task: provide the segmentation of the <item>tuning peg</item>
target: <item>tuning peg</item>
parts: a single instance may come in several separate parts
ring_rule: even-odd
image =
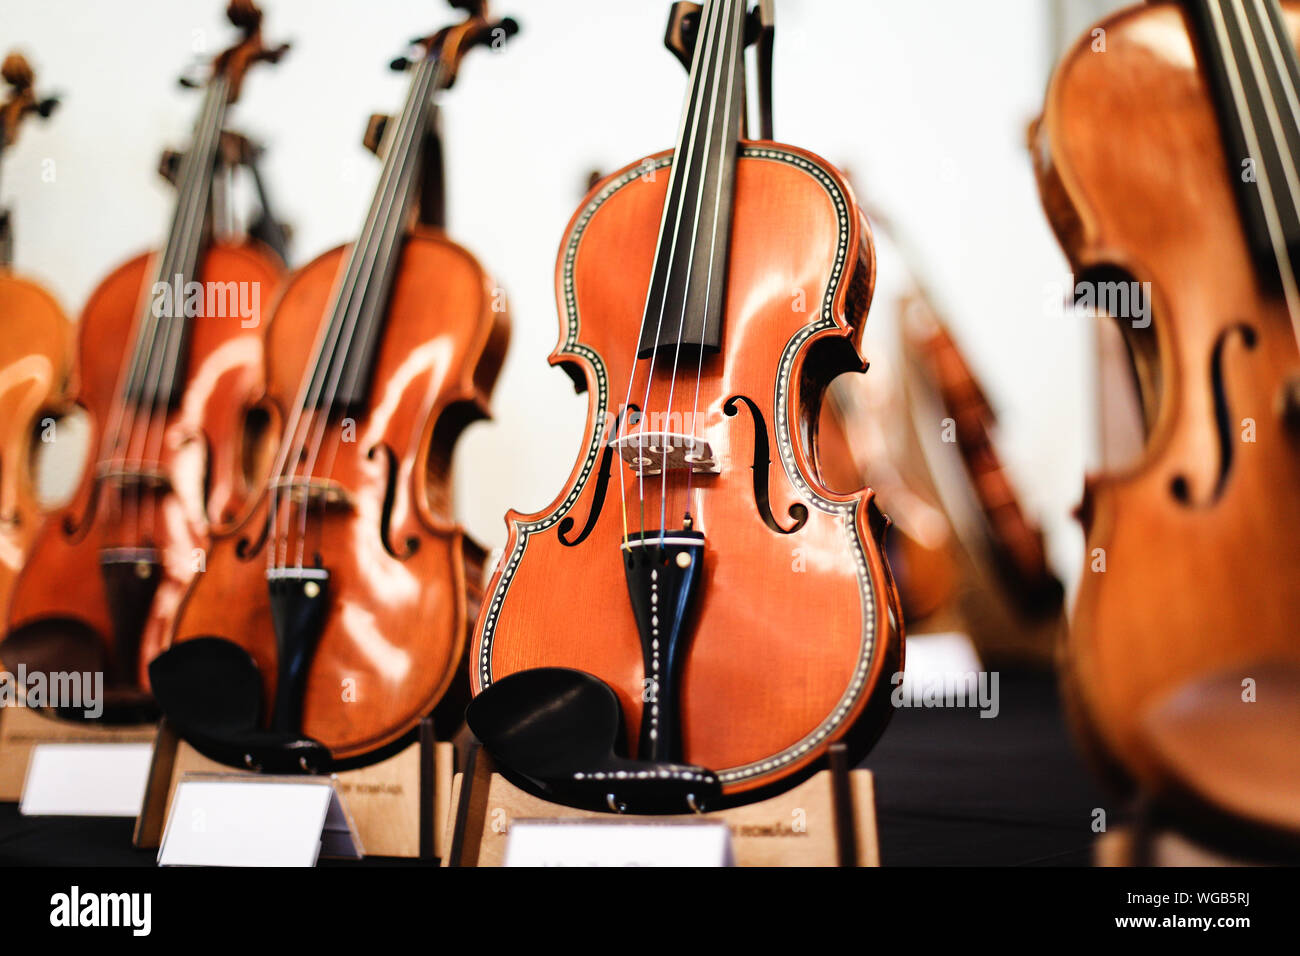
[[[370,116],[363,139],[363,144],[365,148],[377,156],[381,156],[382,141],[390,120],[388,115],[375,113]]]
[[[203,60],[197,58],[187,66],[178,78],[178,82],[181,87],[188,89],[198,89],[204,87],[206,80],[206,72],[209,64]]]
[[[519,33],[520,29],[519,23],[513,17],[505,17],[497,21],[486,24],[472,36],[471,45],[487,47],[495,50]]]
[[[495,24],[492,32],[498,29],[503,31],[507,40],[515,36],[519,33],[520,29],[519,23],[512,17],[504,17]]]
[[[60,98],[57,96],[51,96],[37,102],[33,108],[37,114],[43,118],[48,118],[54,111],[60,103]]]
[[[493,23],[487,24],[474,34],[470,42],[472,46],[484,46],[495,49],[518,34],[521,28],[518,23],[513,17],[505,17]]]
[[[179,151],[172,149],[164,149],[160,157],[158,168],[158,172],[165,181],[174,186],[177,182],[179,169],[183,154]]]
[[[390,61],[389,68],[395,72],[404,72],[416,63],[422,61],[427,55],[427,49],[425,45],[426,38],[420,37],[412,40],[406,53],[399,55]]]
[[[291,44],[286,42],[281,44],[277,47],[265,49],[259,54],[259,58],[273,64],[278,63],[283,56],[290,50]]]

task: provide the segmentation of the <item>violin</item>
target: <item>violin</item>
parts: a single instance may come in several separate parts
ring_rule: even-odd
[[[1141,743],[1143,716],[1179,687],[1213,672],[1234,675],[1238,685],[1266,658],[1295,659],[1300,601],[1300,388],[1300,305],[1294,256],[1300,249],[1300,178],[1295,174],[1300,132],[1296,46],[1300,31],[1300,3],[1185,0],[1150,3],[1115,14],[1067,53],[1053,75],[1032,141],[1044,207],[1079,281],[1074,290],[1115,319],[1126,343],[1143,413],[1145,439],[1139,458],[1125,469],[1089,476],[1080,511],[1088,548],[1065,654],[1065,685],[1083,738],[1116,784],[1149,781],[1154,766]]]
[[[879,209],[869,209],[870,221],[887,234],[906,264],[911,288],[899,297],[895,311],[899,348],[874,364],[880,377],[844,378],[833,387],[820,424],[823,442],[842,434],[851,447],[846,459],[877,490],[895,523],[889,554],[910,629],[967,630],[981,652],[991,658],[1051,660],[1061,616],[1063,588],[1048,564],[1041,528],[1028,517],[995,443],[996,415],[976,376],[944,322],[924,277],[921,257],[900,225]]]
[[[450,462],[457,436],[467,424],[489,416],[489,398],[509,341],[509,318],[499,288],[470,253],[451,239],[424,211],[442,208],[441,196],[424,187],[442,180],[426,161],[441,155],[431,135],[435,98],[455,83],[465,55],[479,47],[497,48],[519,29],[513,20],[489,20],[485,3],[461,1],[466,18],[418,42],[422,54],[394,63],[410,73],[410,90],[400,115],[382,120],[382,172],[360,235],[351,245],[324,253],[289,278],[271,320],[267,339],[264,407],[280,442],[271,473],[247,518],[215,539],[206,563],[177,612],[171,649],[153,664],[154,684],[165,713],[191,743],[215,759],[265,770],[316,771],[365,765],[403,747],[455,682],[467,687],[465,651],[484,552],[453,519]],[[214,673],[230,692],[205,713],[194,704]],[[250,706],[230,716],[231,698],[246,692]]]
[[[1,651],[7,664],[25,663],[30,671],[93,671],[105,673],[105,721],[148,720],[154,709],[148,693],[147,663],[163,648],[180,599],[204,560],[211,526],[229,523],[243,511],[252,480],[246,414],[261,391],[262,326],[260,304],[270,298],[282,277],[281,261],[261,243],[215,239],[210,228],[210,201],[222,125],[229,107],[237,100],[247,71],[258,61],[276,62],[286,49],[262,44],[261,13],[249,0],[231,0],[227,15],[242,34],[238,42],[214,59],[191,142],[181,165],[175,206],[163,248],[133,258],[112,272],[92,293],[80,320],[74,371],[74,399],[90,420],[91,463],[69,505],[46,519],[15,586]]]
[[[902,615],[911,633],[918,633],[918,622],[943,631],[961,627],[949,619],[957,594],[957,566],[952,553],[954,531],[927,479],[917,437],[910,429],[900,363],[869,350],[872,375],[843,377],[831,386],[822,405],[818,431],[819,457],[826,486],[836,490],[853,489],[866,484],[874,489],[893,522],[887,542],[887,560],[898,588]]]
[[[8,211],[0,211],[0,424],[0,529],[0,609],[6,605],[29,545],[40,524],[42,513],[34,482],[34,434],[37,428],[46,436],[66,403],[67,366],[71,351],[71,325],[53,296],[39,284],[16,275],[12,267],[12,234]],[[0,66],[0,74],[10,88],[8,97],[0,106],[0,154],[16,142],[21,121],[30,115],[49,117],[58,101],[35,96],[33,70],[20,54],[10,53]]]
[[[742,137],[745,96],[744,47],[753,25],[745,0],[711,0],[696,8],[689,88],[675,149],[641,159],[597,183],[569,222],[555,268],[561,342],[551,356],[591,398],[583,443],[569,482],[550,506],[534,514],[507,513],[507,547],[488,585],[473,636],[471,728],[500,765],[501,752],[481,732],[506,710],[485,704],[549,685],[557,696],[538,716],[565,710],[570,693],[603,722],[608,714],[591,681],[605,685],[620,725],[614,753],[597,766],[575,765],[551,798],[598,809],[679,812],[745,802],[792,785],[826,763],[832,746],[856,760],[865,753],[888,719],[890,677],[901,668],[902,630],[897,598],[881,549],[887,523],[870,490],[834,493],[822,481],[816,426],[824,388],[840,372],[866,370],[859,344],[874,285],[874,252],[869,228],[843,175],[824,160],[797,147]],[[536,767],[567,747],[563,735],[550,735],[532,761]],[[647,789],[658,781],[683,781],[681,798]],[[532,724],[506,720],[513,740]]]
[[[910,631],[965,630],[988,658],[1051,661],[1064,591],[1047,562],[1041,528],[1028,517],[1003,464],[995,439],[996,416],[977,378],[920,284],[897,301],[900,348],[897,353],[874,358],[878,391],[851,379],[840,379],[823,409],[820,434],[823,447],[833,440],[845,449],[826,464],[847,471],[833,486],[842,488],[853,473],[874,487],[895,521],[888,552]]]
[[[1008,600],[1029,618],[1059,612],[1064,590],[1048,564],[1042,530],[1027,517],[993,439],[997,416],[954,339],[923,294],[906,305],[904,328],[905,348],[920,365],[937,398],[944,420],[952,423],[952,437],[975,501],[980,543],[973,548],[984,553]]]

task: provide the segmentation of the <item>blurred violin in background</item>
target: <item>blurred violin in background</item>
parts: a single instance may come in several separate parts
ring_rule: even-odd
[[[214,760],[270,771],[318,771],[372,763],[402,747],[449,690],[460,689],[457,727],[467,693],[465,646],[480,592],[484,552],[453,519],[450,458],[463,428],[489,415],[489,400],[510,336],[502,292],[471,254],[448,238],[442,227],[441,146],[432,133],[438,95],[455,84],[465,56],[478,48],[497,49],[519,29],[513,19],[490,20],[482,0],[454,0],[467,17],[415,44],[420,53],[394,62],[411,80],[401,115],[371,122],[383,168],[358,240],[317,257],[289,278],[268,329],[264,409],[280,444],[269,476],[245,519],[216,536],[209,559],[178,610],[171,649],[154,661],[150,674],[163,711],[185,738]]]
[[[148,719],[154,711],[147,687],[147,663],[162,649],[184,590],[205,561],[210,526],[230,523],[244,511],[254,479],[257,437],[247,414],[261,392],[262,324],[259,303],[271,300],[284,268],[277,255],[256,240],[213,236],[210,210],[214,174],[226,111],[238,98],[247,72],[256,62],[276,62],[286,48],[263,45],[260,12],[249,0],[232,0],[227,12],[241,39],[214,59],[193,136],[179,167],[175,206],[163,247],[128,260],[94,290],[80,319],[74,369],[74,400],[88,416],[92,461],[69,505],[47,518],[15,586],[0,650],[7,664],[25,663],[30,671],[105,672],[105,721]]]
[[[1098,31],[1080,40],[1056,69],[1032,143],[1044,206],[1082,288],[1125,292],[1105,303],[1126,344],[1146,442],[1133,463],[1087,479],[1081,513],[1088,548],[1065,657],[1065,681],[1079,732],[1116,784],[1195,796],[1200,805],[1300,834],[1300,766],[1294,737],[1300,727],[1300,648],[1295,626],[1300,614],[1300,312],[1295,256],[1300,252],[1300,75],[1296,57],[1300,4],[1270,0],[1186,0],[1148,3],[1102,22],[1106,53],[1093,53]]]
[[[838,488],[865,481],[878,492],[895,525],[889,543],[890,565],[898,584],[909,634],[958,630],[967,634],[986,661],[1051,666],[1063,631],[1063,587],[1048,563],[1041,529],[1028,516],[996,445],[996,417],[980,383],[941,316],[923,276],[921,259],[894,220],[873,209],[869,217],[878,232],[887,236],[906,266],[910,287],[882,319],[893,322],[893,343],[881,336],[867,343],[874,373],[859,380],[845,375],[832,385],[820,419],[822,449],[832,448],[821,460]]]
[[[55,418],[66,404],[65,392],[72,341],[71,324],[49,291],[12,271],[13,225],[8,210],[0,210],[0,609],[7,607],[12,587],[42,517],[34,473],[37,433],[51,435]],[[49,117],[58,102],[52,98],[39,98],[34,91],[34,73],[22,54],[10,53],[0,69],[10,94],[0,106],[0,156],[17,141],[20,124],[29,116]]]

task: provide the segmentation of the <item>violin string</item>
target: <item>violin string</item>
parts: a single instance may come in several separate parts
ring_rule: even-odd
[[[388,222],[393,214],[401,210],[409,210],[414,179],[418,165],[419,143],[428,128],[433,107],[432,98],[442,86],[442,74],[435,68],[428,90],[420,97],[416,122],[412,125],[413,135],[402,158],[395,186],[380,222]],[[374,264],[386,263],[395,255],[400,255],[405,229],[400,228],[387,235],[383,229],[379,234],[379,244]],[[312,465],[313,474],[318,471],[325,482],[331,479],[341,443],[334,441],[329,443],[321,466]],[[306,531],[307,512],[305,508],[300,512],[299,566],[301,566],[303,543]],[[366,302],[374,287],[367,285],[361,289],[362,298],[360,315],[365,315]],[[322,494],[318,506],[319,515],[323,522],[327,508],[326,496]],[[372,310],[383,308],[383,303],[376,302],[371,305]],[[370,315],[373,322],[375,314],[373,310]],[[407,217],[403,214],[399,217],[404,221]],[[332,400],[325,403],[327,408]]]
[[[218,76],[210,85],[210,101],[192,140],[177,206],[176,220],[170,235],[167,268],[162,280],[171,285],[175,274],[188,273],[186,255],[192,233],[196,246],[207,202],[204,167],[212,147],[214,130],[218,127],[224,101],[224,80]],[[142,395],[149,397],[139,440],[133,433],[129,458],[141,469],[156,463],[153,457],[157,450],[151,436],[157,431],[159,447],[166,424],[169,395],[162,395],[169,352],[173,351],[173,332],[184,323],[184,284],[173,295],[171,310],[159,317],[151,347],[151,356],[141,385]],[[144,483],[136,479],[134,483],[137,521],[143,519],[142,533],[151,533],[153,509],[144,507]]]
[[[193,175],[195,179],[187,205],[185,222],[178,239],[174,271],[188,279],[200,280],[200,250],[211,192],[212,177],[227,103],[225,79],[220,77],[213,97],[215,106],[204,130],[205,138],[201,151],[198,143],[191,146],[196,152]],[[189,318],[185,315],[183,287],[173,301],[172,312],[165,327],[161,363],[156,381],[149,387],[161,412],[156,424],[152,415],[146,426],[143,461],[151,465],[160,459],[167,420],[167,412],[176,385],[175,376],[186,337],[185,332]],[[152,534],[154,509],[144,510],[147,521],[143,533]]]
[[[681,157],[675,153],[673,159],[655,246],[655,260],[642,311],[642,318],[634,347],[626,392],[615,440],[615,446],[621,458],[622,446],[631,417],[631,400],[639,359],[640,344],[645,332],[654,293],[658,259],[670,216],[670,205],[680,177]],[[690,77],[697,76],[704,54],[704,44],[698,43],[698,38],[707,32],[713,13],[713,3],[706,2],[702,10],[692,62]],[[623,466],[618,467],[623,530],[623,541],[626,546],[629,539],[627,515],[626,482]],[[692,104],[688,102],[681,115],[676,142],[678,149],[683,145],[687,126],[692,114]],[[663,282],[665,295],[670,276]],[[644,533],[644,511],[642,507],[642,533]],[[640,455],[640,439],[638,439],[638,458]],[[641,413],[644,420],[644,407]]]
[[[344,365],[341,357],[350,341],[360,314],[359,277],[376,259],[377,251],[373,248],[376,231],[385,211],[392,212],[387,193],[395,176],[396,162],[385,162],[377,189],[377,202],[367,217],[367,221],[348,258],[348,266],[338,281],[329,312],[331,317],[319,333],[312,374],[304,379],[275,469],[280,487],[273,497],[269,526],[272,532],[274,547],[268,557],[272,567],[278,562],[280,530],[279,496],[286,493],[289,506],[293,504],[293,476],[306,453],[307,441],[313,432],[313,425],[326,421]],[[413,86],[412,99],[387,140],[385,156],[395,158],[404,152],[409,144],[403,142],[415,124],[411,121],[411,104],[416,102],[415,88],[425,89],[425,78],[436,73],[425,59],[420,65]],[[289,561],[289,526],[284,529],[284,562]],[[299,568],[304,554],[304,541],[300,539],[298,553]],[[327,388],[334,389],[328,402],[322,402]],[[308,483],[315,454],[305,472]],[[303,501],[304,508],[309,505],[309,493]],[[289,517],[293,512],[290,507],[283,509]],[[303,423],[307,431],[299,438]]]
[[[1285,91],[1287,102],[1293,115],[1300,123],[1300,99],[1295,88],[1293,75],[1283,52],[1279,46],[1277,32],[1273,21],[1263,0],[1253,0],[1257,15],[1267,27],[1261,31],[1265,36],[1274,65]],[[1293,158],[1288,150],[1285,157],[1294,170]],[[1296,192],[1293,188],[1292,194],[1295,198]]]
[[[657,356],[659,337],[662,331],[680,231],[694,162],[700,118],[708,82],[698,78],[707,76],[704,65],[712,54],[717,23],[721,15],[717,12],[719,3],[729,3],[731,0],[719,0],[705,7],[705,16],[709,18],[703,58],[697,62],[697,87],[693,104],[687,106],[686,115],[693,113],[690,138],[685,161],[678,155],[674,156],[674,177],[669,179],[670,198],[675,176],[680,174],[685,177],[681,185],[662,293],[659,302],[659,315],[649,361],[647,377],[638,432],[638,474],[641,538],[645,537],[644,445],[645,427]],[[689,287],[689,273],[682,293],[684,301]],[[704,34],[706,28],[702,22],[697,38]],[[691,241],[692,255],[696,239],[692,232]],[[639,339],[635,347],[639,353],[640,345]],[[633,370],[637,366],[634,352]]]
[[[687,294],[693,270],[708,170],[713,156],[713,142],[718,101],[717,91],[721,86],[724,66],[732,67],[728,79],[721,134],[725,134],[731,115],[736,45],[733,41],[735,0],[726,0],[723,24],[719,37],[722,47],[715,67],[710,65],[713,73],[712,94],[699,189],[697,193],[690,254],[687,262]],[[719,174],[714,195],[714,214],[712,222],[708,278],[704,300],[705,312],[701,319],[701,349],[708,321],[709,291],[711,287],[713,259],[717,244],[718,216],[723,185]],[[679,326],[666,406],[666,420],[670,422],[677,374],[684,334],[689,295],[683,294]],[[665,466],[661,472],[660,545],[662,549],[666,533],[668,490],[667,448],[665,451]],[[729,146],[726,135],[720,135],[720,154],[724,157]],[[690,448],[695,451],[695,422],[693,417],[691,424]],[[692,469],[688,460],[686,469],[688,477]]]
[[[271,545],[268,549],[268,570],[280,566],[280,497],[285,495],[287,506],[284,510],[287,520],[291,520],[295,476],[302,448],[298,435],[304,422],[310,427],[318,394],[317,383],[325,372],[324,366],[334,353],[342,327],[338,322],[338,313],[344,302],[355,293],[355,281],[360,269],[357,249],[364,249],[369,242],[373,224],[373,211],[369,211],[360,234],[349,251],[344,268],[337,276],[328,299],[330,304],[324,314],[330,318],[319,325],[312,352],[313,360],[300,384],[288,423],[284,431],[273,469],[268,530]],[[398,133],[398,124],[394,124],[391,130],[384,138],[383,154],[387,156]],[[387,162],[382,169],[375,192],[384,188],[388,173]],[[288,526],[286,522],[284,537],[284,561],[288,560]]]
[[[109,426],[105,431],[101,457],[106,458],[109,472],[124,472],[129,466],[129,451],[140,414],[143,392],[134,396],[130,394],[134,388],[140,386],[157,338],[161,318],[152,313],[152,288],[142,288],[138,305],[132,348],[124,354],[118,377],[118,387]],[[152,258],[150,272],[165,275],[170,271],[175,241],[175,223],[188,179],[188,170],[178,185],[177,209],[173,214],[173,227],[169,231],[164,248]],[[125,475],[119,480],[109,478],[109,488],[116,487],[119,493],[113,499],[121,517],[126,521],[126,503],[139,501],[137,497],[124,494]],[[196,136],[204,124],[211,107],[211,100],[206,98],[195,128]],[[131,425],[124,438],[123,425],[128,412],[131,417]],[[134,539],[134,518],[128,521],[128,538]]]
[[[431,96],[441,80],[441,61],[435,60],[432,68],[426,67],[425,76],[417,76],[416,83],[422,92],[412,101],[412,115],[408,128],[408,139],[397,158],[396,171],[392,178],[396,183],[384,201],[384,212],[375,220],[379,224],[388,223],[399,206],[405,208],[410,199],[410,189],[415,167],[409,160],[410,153],[427,128]],[[337,396],[346,363],[341,358],[330,366],[329,380],[316,422],[311,450],[305,468],[306,479],[310,484],[315,474],[317,461],[328,426],[329,412]],[[346,357],[366,309],[369,285],[363,284],[358,289],[355,309],[348,303],[352,319],[345,328],[340,355]],[[398,235],[390,241],[376,225],[378,243],[366,266],[366,275],[372,273],[375,267],[393,253]],[[309,495],[299,511],[299,538],[296,565],[300,570],[303,565],[308,520],[311,500]],[[337,453],[337,441],[331,451]],[[322,477],[328,482],[329,471]],[[373,322],[373,310],[368,317]],[[333,455],[328,466],[332,469]]]
[[[153,315],[152,304],[152,289],[142,290],[138,317],[132,349],[124,353],[123,362],[118,377],[119,395],[125,395],[132,385],[139,381],[141,361],[147,361],[146,341],[151,348],[155,335],[159,318]],[[170,267],[175,238],[175,228],[169,231],[164,247],[152,259],[150,273],[163,276]],[[104,434],[107,446],[117,451],[122,436],[121,432],[122,420],[125,416],[125,409],[115,405],[115,412]],[[172,213],[174,224],[189,175],[187,171],[178,184],[177,212]],[[210,107],[210,100],[206,100],[196,124],[196,133],[203,125]]]
[[[704,301],[708,302],[712,299],[713,271],[716,260],[716,245],[718,237],[718,223],[722,193],[720,189],[715,193],[714,224],[711,237],[709,266]],[[698,418],[698,410],[706,331],[706,326],[702,324],[697,360],[697,368],[691,418],[691,434],[693,444],[695,440]],[[735,61],[738,50],[743,50],[744,45],[741,39],[733,37],[733,46],[729,66],[727,100],[727,113],[724,117],[724,129],[728,129],[730,124],[730,112],[734,95]],[[687,466],[685,490],[685,508],[689,515],[692,506],[691,493],[693,481],[693,468]],[[724,143],[724,148],[730,148],[732,144]],[[745,22],[742,15],[740,22]]]
[[[159,340],[166,316],[154,316],[153,287],[142,291],[136,327],[135,346],[121,401],[122,414],[118,416],[113,442],[114,456],[123,459],[115,467],[120,472],[118,501],[127,530],[125,541],[138,540],[140,516],[143,510],[143,489],[140,481],[129,481],[125,472],[142,465],[154,416],[156,396],[151,373],[159,361],[165,343]],[[170,284],[182,235],[188,227],[191,199],[198,190],[194,180],[200,166],[192,159],[184,165],[184,174],[178,184],[178,196],[172,224],[164,248],[157,261],[162,279]],[[218,77],[211,80],[190,147],[191,153],[205,149],[206,134],[224,96],[224,78]],[[131,408],[130,426],[123,441],[121,426],[128,404]],[[129,483],[132,490],[130,494],[120,492]],[[172,312],[176,311],[177,303],[173,302]]]
[[[1260,89],[1261,99],[1283,170],[1291,203],[1294,207],[1300,197],[1300,181],[1293,158],[1287,146],[1287,140],[1278,109],[1277,97],[1250,24],[1238,22],[1244,46],[1251,62],[1252,75]],[[1278,48],[1266,13],[1258,0],[1253,0],[1257,15],[1264,18],[1260,23],[1261,32],[1270,46],[1272,64],[1287,95],[1293,120],[1298,119],[1295,92],[1291,86],[1289,72]],[[1235,0],[1233,6],[1234,20],[1249,19],[1247,9],[1237,6],[1242,0]]]
[[[1261,189],[1261,200],[1273,252],[1282,282],[1286,302],[1294,333],[1300,342],[1300,292],[1282,231],[1278,209],[1262,152],[1259,134],[1251,117],[1244,89],[1244,83],[1233,52],[1222,5],[1218,0],[1209,0],[1207,6],[1212,18],[1214,36],[1224,60],[1227,75],[1250,155],[1260,159],[1256,164],[1256,176]],[[1241,24],[1234,6],[1234,20],[1240,29]],[[1284,144],[1279,144],[1279,152],[1285,152]]]
[[[280,548],[279,499],[282,494],[286,496],[284,543],[284,562],[289,560],[289,523],[292,519],[294,479],[305,445],[299,440],[299,430],[304,422],[309,431],[314,419],[328,365],[336,352],[343,327],[339,321],[340,311],[354,300],[365,251],[370,245],[376,225],[376,210],[373,202],[359,236],[349,252],[345,269],[340,273],[330,297],[329,321],[322,323],[318,331],[310,377],[305,375],[296,398],[292,417],[283,439],[274,472],[277,477],[277,486],[271,500],[271,510],[268,522],[274,547],[268,553],[268,567],[278,567]],[[404,108],[401,119],[384,138],[384,157],[391,157],[403,130],[408,113]],[[376,197],[384,195],[391,177],[392,163],[385,161],[376,188]],[[423,61],[417,70],[425,68]]]
[[[1262,90],[1266,84],[1271,96],[1262,97],[1271,132],[1278,149],[1292,207],[1300,211],[1300,177],[1287,141],[1285,129],[1279,112],[1276,98],[1252,30],[1246,28],[1243,32],[1251,59],[1253,73]],[[1270,48],[1270,56],[1290,108],[1293,125],[1300,122],[1300,108],[1290,71],[1278,45],[1272,22],[1260,0],[1253,0],[1257,14],[1261,19],[1261,30]],[[1300,347],[1300,298],[1295,295],[1294,267],[1288,249],[1286,255],[1292,293],[1288,298],[1288,309],[1292,323],[1292,332]]]

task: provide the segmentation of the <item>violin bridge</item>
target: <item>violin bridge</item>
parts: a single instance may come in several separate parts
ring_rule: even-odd
[[[710,445],[704,438],[679,433],[661,432],[639,432],[616,439],[610,443],[635,474],[648,476],[661,474],[666,470],[689,470],[696,474],[718,474],[720,469]]]
[[[169,492],[172,487],[169,476],[161,469],[125,465],[118,463],[107,463],[99,468],[99,479],[105,483],[110,484],[122,489],[134,489],[165,493]]]
[[[271,487],[278,493],[287,494],[290,502],[296,505],[311,504],[321,504],[328,508],[338,508],[344,510],[353,510],[353,500],[348,491],[336,482],[319,479],[282,478],[274,481]]]

